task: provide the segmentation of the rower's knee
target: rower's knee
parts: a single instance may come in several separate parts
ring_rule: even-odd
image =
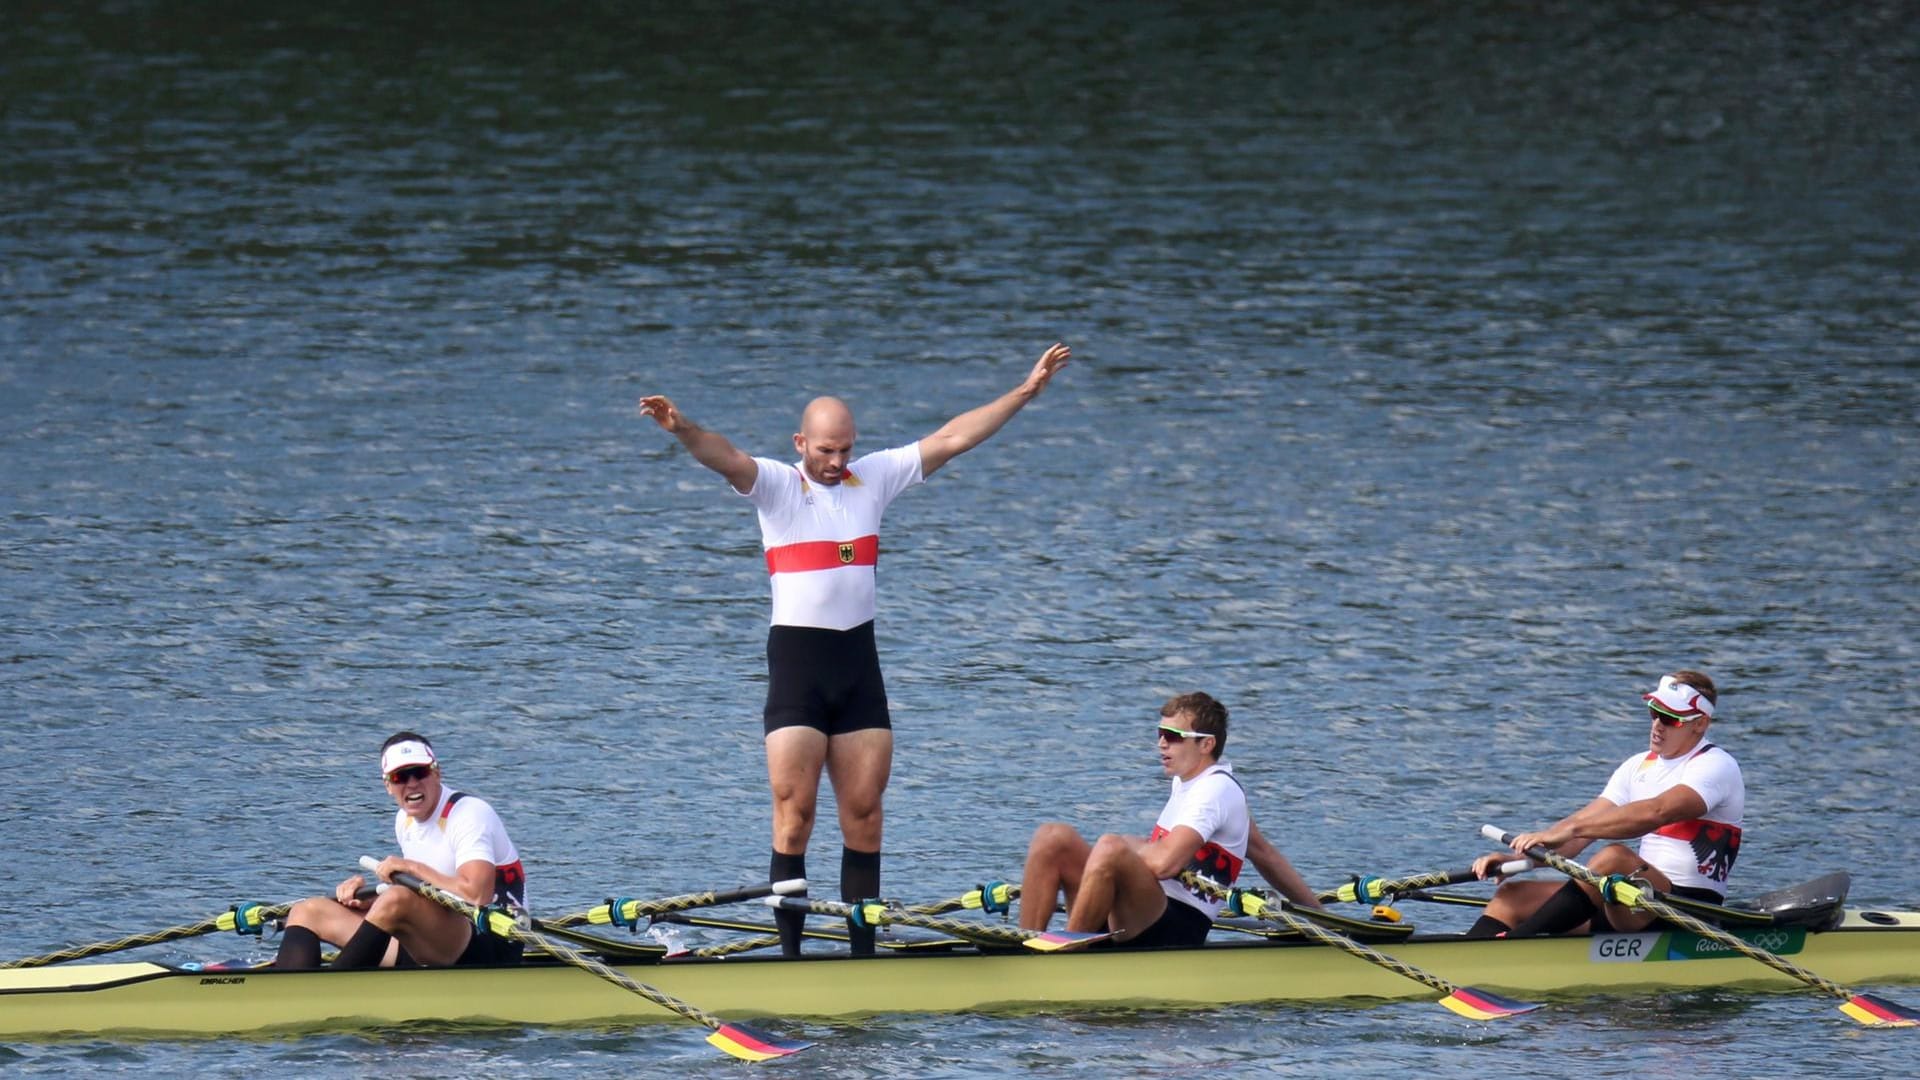
[[[1597,874],[1633,874],[1645,868],[1646,864],[1637,852],[1621,844],[1608,844],[1588,860],[1588,868]]]
[[[1038,827],[1031,838],[1028,851],[1028,860],[1039,858],[1052,862],[1062,855],[1080,848],[1084,843],[1078,832],[1070,826],[1059,822],[1049,822]]]
[[[815,822],[815,804],[810,800],[775,800],[773,811],[773,841],[776,850],[797,853],[806,850]]]
[[[1134,857],[1134,849],[1127,837],[1116,834],[1104,834],[1093,844],[1087,859],[1087,874],[1092,875],[1106,873],[1125,858]]]
[[[324,916],[321,912],[322,905],[339,906],[336,901],[326,898],[309,898],[295,902],[289,910],[284,924],[288,927],[303,927],[311,930],[315,928]]]

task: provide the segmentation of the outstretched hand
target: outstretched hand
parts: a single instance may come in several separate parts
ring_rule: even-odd
[[[650,417],[663,429],[670,433],[678,433],[685,423],[685,419],[670,399],[662,395],[649,395],[641,398],[638,403],[638,410],[642,415]]]
[[[1043,353],[1031,371],[1026,381],[1027,388],[1035,395],[1042,391],[1057,372],[1067,364],[1071,357],[1071,349],[1063,343],[1056,343]]]

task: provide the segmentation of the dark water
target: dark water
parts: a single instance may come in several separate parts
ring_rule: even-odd
[[[867,448],[904,443],[1014,384],[1048,342],[1070,341],[1077,362],[1003,434],[894,506],[879,625],[901,749],[888,805],[887,891],[926,900],[1013,873],[1032,825],[1059,816],[1088,830],[1144,828],[1164,792],[1145,732],[1162,697],[1206,687],[1235,710],[1232,748],[1264,826],[1315,882],[1463,863],[1482,821],[1537,825],[1585,801],[1645,736],[1636,696],[1664,669],[1704,666],[1725,688],[1716,737],[1741,757],[1751,798],[1740,880],[1757,889],[1848,867],[1861,900],[1910,902],[1920,889],[1912,810],[1920,327],[1915,15],[1897,3],[1793,14],[1769,5],[1298,5],[1251,15],[1208,5],[558,6],[11,3],[0,23],[0,834],[10,869],[0,915],[10,956],[323,889],[390,841],[371,749],[399,726],[433,734],[454,780],[503,808],[546,910],[751,880],[767,846],[758,718],[767,591],[751,512],[631,408],[655,390],[757,453],[779,453],[806,397],[832,391],[854,402]],[[1371,1074],[1386,1070],[1897,1076],[1920,1068],[1911,1037],[1858,1031],[1817,996],[1708,994],[1560,1003],[1535,1018],[1473,1026],[1429,1005],[1007,1018],[911,1016],[795,1029],[822,1041],[802,1070],[826,1075]],[[685,1029],[482,1031],[0,1048],[13,1071],[653,1074],[733,1070]],[[826,806],[815,852],[839,843]]]

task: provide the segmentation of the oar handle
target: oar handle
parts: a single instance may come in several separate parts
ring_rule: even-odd
[[[1517,835],[1504,831],[1498,826],[1491,824],[1483,824],[1480,831],[1484,837],[1502,845],[1510,845]]]

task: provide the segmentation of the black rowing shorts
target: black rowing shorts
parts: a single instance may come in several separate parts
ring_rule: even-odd
[[[765,733],[792,726],[809,726],[830,736],[870,728],[890,729],[890,717],[874,636],[872,621],[845,631],[776,625],[770,628],[767,644],[768,692],[763,716]]]
[[[1203,912],[1189,904],[1168,897],[1166,909],[1158,919],[1142,933],[1115,947],[1122,948],[1143,948],[1173,946],[1191,947],[1203,945],[1212,926],[1212,920]]]
[[[455,961],[455,966],[482,965],[512,965],[521,963],[524,946],[521,941],[503,938],[493,933],[480,930],[476,928],[465,950]]]

